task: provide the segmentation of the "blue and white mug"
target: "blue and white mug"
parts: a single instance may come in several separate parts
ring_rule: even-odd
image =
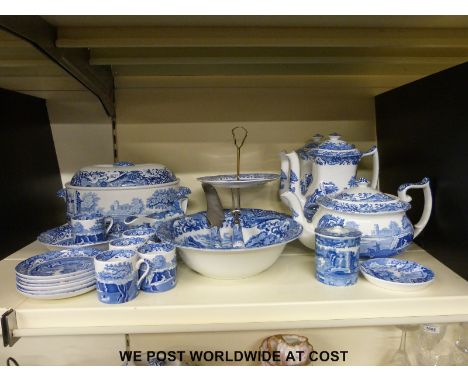
[[[154,293],[167,291],[175,287],[176,283],[177,264],[176,251],[174,244],[161,242],[162,243],[148,243],[138,248],[137,252],[140,259],[144,261],[145,266],[141,265],[139,271],[139,275],[142,279],[140,289],[146,292],[150,292]]]
[[[336,226],[332,227],[317,228],[315,231],[316,275],[317,280],[325,284],[333,286],[349,286],[354,284],[358,281],[360,240],[362,235],[361,231],[345,227]]]
[[[82,243],[96,243],[105,241],[108,233],[112,227],[113,223],[113,217],[105,217],[99,214],[79,214],[72,217],[70,221],[71,228],[75,243],[77,244]]]
[[[139,279],[138,270],[145,260],[139,259],[136,251],[130,250],[109,250],[98,255],[94,258],[94,262],[96,277],[96,287],[99,300],[104,303],[113,304],[118,304],[127,302],[133,300],[138,294],[140,283],[149,271],[143,272]]]

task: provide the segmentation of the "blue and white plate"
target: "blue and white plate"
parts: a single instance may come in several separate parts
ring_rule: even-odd
[[[72,249],[57,251],[46,252],[38,255],[33,256],[19,263],[15,268],[17,276],[23,279],[31,279],[29,280],[42,279],[53,280],[57,278],[72,277],[77,275],[89,273],[94,270],[93,258],[103,251],[93,248],[87,249]]]
[[[18,292],[29,298],[38,299],[61,299],[68,298],[80,295],[86,293],[95,289],[96,287],[95,282],[86,286],[78,288],[68,290],[64,290],[57,292],[55,291],[52,293],[41,292],[37,293],[28,291],[21,288],[17,286]]]
[[[95,276],[94,268],[88,272],[75,274],[71,275],[64,275],[63,277],[45,278],[29,278],[22,276],[17,273],[16,276],[16,280],[24,284],[32,286],[38,286],[42,285],[51,286],[57,286],[90,278]]]
[[[93,243],[75,243],[72,232],[71,226],[67,223],[58,227],[53,228],[46,231],[40,234],[37,239],[39,242],[45,246],[50,250],[74,249],[91,248],[96,248],[104,250],[107,250],[109,240]]]
[[[30,292],[56,292],[65,291],[69,289],[77,289],[80,287],[87,286],[95,282],[95,275],[93,274],[85,278],[74,281],[57,284],[30,284],[21,280],[17,279],[16,281],[16,285],[23,290]]]
[[[269,182],[279,179],[279,174],[271,173],[250,173],[248,174],[240,174],[240,179],[237,179],[237,174],[227,174],[211,176],[208,176],[197,178],[200,182],[209,184],[217,187],[226,188],[244,188],[263,185]]]
[[[375,285],[380,287],[397,291],[417,291],[425,288],[433,282],[435,277],[434,272],[430,269],[418,263],[407,260],[392,258],[378,258],[361,262],[360,269],[366,279]]]

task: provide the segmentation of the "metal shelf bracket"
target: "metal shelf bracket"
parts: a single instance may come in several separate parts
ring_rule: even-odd
[[[12,347],[19,339],[19,337],[14,337],[13,330],[17,329],[17,325],[16,312],[14,309],[10,309],[1,315],[1,323],[3,342],[4,347]]]

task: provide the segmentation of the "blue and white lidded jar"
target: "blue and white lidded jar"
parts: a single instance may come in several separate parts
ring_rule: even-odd
[[[359,268],[359,254],[360,242],[362,234],[357,230],[345,227],[337,226],[330,227],[318,228],[315,231],[316,272],[316,276],[317,280],[325,284],[333,286],[349,286],[357,283]]]

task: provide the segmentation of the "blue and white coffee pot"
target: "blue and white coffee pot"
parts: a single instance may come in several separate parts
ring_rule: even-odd
[[[342,140],[340,135],[334,133],[329,135],[329,139],[319,145],[310,149],[305,158],[301,150],[288,153],[281,153],[281,167],[283,180],[280,189],[280,197],[287,205],[284,195],[288,191],[294,194],[308,218],[310,218],[317,206],[317,198],[324,195],[339,192],[354,185],[358,164],[364,156],[373,156],[373,171],[371,183],[371,187],[375,188],[377,184],[379,173],[378,151],[375,145],[367,151],[361,152],[353,145]],[[305,162],[311,161],[311,177],[305,182],[304,174]]]

